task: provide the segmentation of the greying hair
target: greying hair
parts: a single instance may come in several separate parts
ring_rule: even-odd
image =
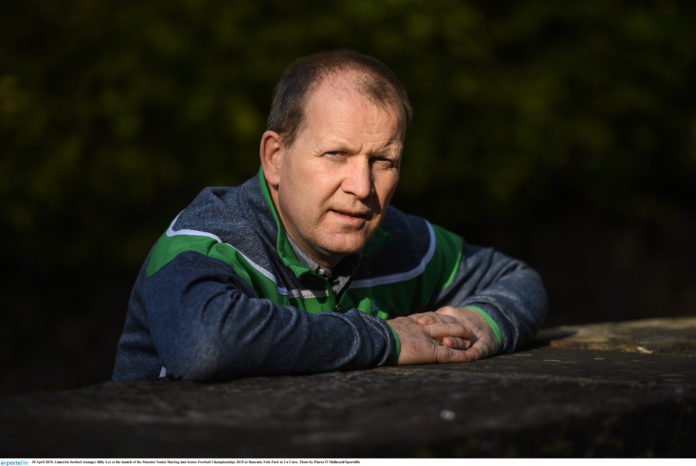
[[[356,84],[359,92],[375,104],[382,106],[393,106],[399,112],[399,129],[403,140],[412,116],[412,109],[406,92],[396,75],[385,65],[373,57],[348,50],[335,50],[302,57],[287,68],[275,88],[266,128],[280,134],[283,145],[288,148],[293,144],[304,121],[304,110],[308,95],[326,78],[342,71],[354,71],[360,74]]]

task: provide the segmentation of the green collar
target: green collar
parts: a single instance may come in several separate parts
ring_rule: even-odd
[[[311,271],[304,263],[299,260],[288,240],[286,234],[271,198],[262,168],[259,169],[259,181],[261,190],[265,201],[273,217],[277,227],[277,233],[276,248],[279,255],[284,264],[291,269],[298,278],[303,274]],[[366,245],[362,252],[363,263],[367,263],[388,243],[391,238],[391,234],[385,231],[380,227]]]

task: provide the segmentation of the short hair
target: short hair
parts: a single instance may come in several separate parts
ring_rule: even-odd
[[[326,78],[344,71],[355,71],[360,75],[356,83],[359,92],[375,104],[382,106],[392,105],[399,112],[399,128],[402,140],[405,136],[406,129],[412,118],[412,108],[405,90],[394,72],[376,58],[349,50],[335,50],[310,55],[299,59],[286,69],[275,88],[267,123],[267,130],[272,130],[281,135],[283,145],[288,147],[293,144],[304,121],[304,110],[308,95]]]

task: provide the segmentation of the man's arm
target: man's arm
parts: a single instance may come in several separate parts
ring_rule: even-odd
[[[390,327],[385,321],[354,309],[344,313],[327,312],[315,314],[290,306],[277,305],[269,300],[255,298],[247,284],[224,262],[193,252],[183,253],[149,277],[140,276],[135,292],[145,313],[149,335],[168,375],[178,378],[197,380],[218,380],[250,375],[295,374],[376,367],[392,362],[395,355],[395,341]],[[401,358],[408,357],[413,347],[424,343],[422,328],[410,318],[408,327],[415,336],[401,335]],[[441,336],[454,334],[469,337],[469,330],[449,322],[438,322],[427,330]],[[444,346],[438,352],[448,351]]]
[[[490,248],[484,248],[464,243],[461,260],[450,285],[436,296],[431,307],[434,311],[406,317],[421,326],[421,331],[417,354],[398,359],[400,364],[431,362],[457,362],[479,359],[504,351],[514,351],[532,338],[540,326],[546,313],[547,297],[540,276],[523,262],[510,258]],[[390,322],[398,335],[408,338],[419,333],[411,328],[408,332]],[[460,327],[453,326],[453,321],[470,331],[469,336],[463,336]],[[434,328],[444,326],[453,331],[449,334],[443,334]]]
[[[464,243],[462,258],[451,285],[434,300],[433,307],[438,315],[453,316],[465,325],[469,325],[477,335],[478,345],[473,344],[470,353],[481,352],[481,355],[490,355],[498,351],[507,352],[514,351],[529,341],[536,334],[544,319],[547,307],[547,295],[539,274],[524,263],[494,250]],[[499,344],[497,349],[490,341],[492,336]]]
[[[394,355],[394,339],[390,328],[383,320],[355,310],[342,313],[311,314],[291,306],[282,306],[265,299],[256,299],[247,284],[224,262],[192,252],[181,254],[154,274],[144,279],[139,291],[146,311],[149,333],[168,375],[187,379],[202,380],[225,379],[249,375],[315,372],[373,367],[387,363]]]

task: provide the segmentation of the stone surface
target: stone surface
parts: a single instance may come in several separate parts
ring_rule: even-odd
[[[163,380],[148,382],[109,382],[72,391],[36,393],[0,398],[0,456],[5,457],[276,457],[352,457],[476,456],[631,457],[641,456],[692,457],[696,455],[696,351],[639,353],[556,347],[562,332],[556,330],[542,334],[535,347],[520,352],[462,364],[393,367],[302,376],[260,377],[209,384]]]
[[[551,346],[561,348],[603,350],[648,353],[659,352],[696,352],[696,318],[692,317],[665,319],[648,319],[620,322],[613,322],[576,326],[563,326],[542,330],[538,338],[549,340]]]

